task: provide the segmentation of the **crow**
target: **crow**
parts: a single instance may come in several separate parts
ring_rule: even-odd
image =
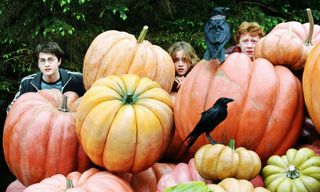
[[[205,24],[204,30],[205,42],[207,46],[207,48],[205,52],[204,57],[205,60],[218,59],[221,64],[225,59],[225,49],[224,47],[229,40],[230,38],[230,28],[226,20],[225,11],[226,11],[230,8],[224,7],[215,7],[212,13],[212,16],[209,21]]]
[[[199,121],[193,130],[186,138],[184,141],[187,141],[187,148],[189,148],[194,144],[197,139],[202,133],[206,133],[206,136],[211,143],[213,144],[217,143],[210,137],[210,132],[227,117],[227,104],[230,102],[234,101],[233,99],[225,97],[221,97],[216,101],[212,107],[205,111],[201,113],[201,117]]]

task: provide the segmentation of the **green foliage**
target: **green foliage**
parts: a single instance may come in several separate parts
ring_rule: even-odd
[[[0,44],[1,48],[0,53],[1,74],[0,79],[0,91],[7,93],[12,97],[18,87],[18,83],[22,77],[38,70],[33,54],[34,47],[40,42],[50,40],[57,41],[67,54],[62,67],[72,70],[81,71],[83,59],[87,49],[92,41],[98,34],[111,29],[123,31],[133,34],[137,37],[143,26],[148,24],[149,30],[146,39],[166,50],[174,41],[187,41],[192,44],[201,59],[205,49],[203,30],[204,25],[208,19],[213,8],[217,6],[226,6],[230,8],[227,18],[233,34],[242,21],[258,21],[268,33],[277,23],[294,20],[307,23],[306,8],[310,7],[313,11],[315,23],[319,23],[319,1],[314,0],[308,1],[274,1],[255,1],[219,0],[215,1],[203,0],[190,0],[186,1],[172,0],[116,0],[95,1],[89,0],[45,0],[39,1],[27,0],[23,1],[17,0],[2,0],[0,4]],[[233,45],[233,39],[228,44]]]

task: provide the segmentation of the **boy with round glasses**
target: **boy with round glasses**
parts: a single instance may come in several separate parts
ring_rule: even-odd
[[[48,42],[36,45],[35,53],[40,71],[36,73],[27,76],[22,79],[20,83],[19,89],[10,105],[8,106],[7,111],[8,112],[15,100],[21,95],[27,92],[36,92],[43,89],[58,89],[63,93],[68,91],[72,91],[77,93],[81,97],[85,92],[83,81],[82,74],[78,72],[74,72],[59,68],[62,62],[64,52],[56,42]]]

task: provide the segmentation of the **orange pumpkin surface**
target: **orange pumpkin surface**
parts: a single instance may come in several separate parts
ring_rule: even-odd
[[[319,98],[320,92],[320,57],[319,59],[320,51],[320,44],[313,48],[313,49],[308,56],[307,59],[306,65],[303,72],[303,90],[304,98],[306,106],[307,109],[311,119],[318,133],[320,133],[320,96]]]
[[[80,192],[133,192],[131,186],[123,179],[109,172],[105,171],[100,171],[94,168],[92,168],[82,173],[78,172],[74,172],[70,173],[66,176],[59,174],[54,175],[28,187],[23,191],[26,192],[62,192],[60,191],[69,192],[75,192],[73,191]]]
[[[185,139],[199,121],[201,113],[211,107],[216,100],[221,97],[228,97],[235,100],[229,104],[227,118],[210,133],[211,137],[221,143],[227,144],[230,139],[234,138],[236,143],[236,147],[241,146],[254,151],[260,156],[262,162],[266,161],[268,157],[274,154],[282,154],[295,143],[300,133],[303,117],[303,101],[301,83],[286,67],[278,65],[274,66],[265,59],[257,59],[252,62],[249,57],[242,53],[233,53],[227,57],[226,61],[218,67],[214,60],[210,62],[203,60],[198,63],[188,75],[177,96],[174,109],[175,126],[181,139]],[[194,152],[209,141],[203,134],[198,139],[191,149]]]
[[[136,75],[129,74],[119,76],[113,75],[97,80],[86,93],[82,97],[81,102],[76,114],[76,119],[77,133],[86,153],[93,162],[100,166],[104,167],[108,170],[114,172],[124,172],[137,173],[151,167],[164,153],[168,145],[172,138],[174,130],[173,123],[173,105],[169,93],[162,89],[158,83],[147,78],[141,78]]]
[[[142,31],[138,40],[133,35],[126,32],[111,30],[99,34],[93,41],[86,52],[83,64],[83,78],[86,91],[90,88],[94,81],[100,78],[110,75],[135,74],[141,77],[146,77],[159,83],[162,88],[169,92],[170,92],[175,78],[175,69],[174,64],[169,54],[159,46],[151,44],[150,42],[144,39],[147,28],[144,28]]]
[[[264,37],[260,39],[255,48],[254,54],[256,58],[264,58],[268,60],[275,65],[284,65],[294,70],[302,69],[305,65],[306,59],[311,49],[320,42],[320,25],[314,25],[311,10],[308,13],[310,22],[302,24],[296,21],[292,21],[278,24],[273,28],[271,32]]]
[[[75,116],[73,112],[69,112],[59,111],[63,95],[60,91],[43,90],[37,93],[32,92],[21,95],[14,104],[7,115],[4,127],[3,138],[3,149],[6,162],[12,173],[26,186],[40,181],[45,178],[58,173],[67,174],[72,171],[76,170],[83,171],[91,165],[90,161],[83,151],[77,137],[75,123]]]

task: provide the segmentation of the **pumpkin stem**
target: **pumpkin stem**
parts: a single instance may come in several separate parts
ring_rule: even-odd
[[[286,173],[286,175],[288,178],[295,179],[299,177],[300,175],[299,170],[296,169],[294,165],[289,165],[288,169]]]
[[[314,21],[311,10],[312,9],[308,8],[306,9],[307,13],[309,22],[309,29],[307,39],[305,41],[305,45],[308,46],[312,46],[312,37],[314,29]]]
[[[74,188],[73,183],[71,179],[66,179],[66,189],[63,191],[65,192],[69,189],[73,188],[73,186]]]
[[[230,139],[229,142],[228,146],[233,150],[235,150],[235,140],[234,139]]]
[[[140,33],[139,37],[138,38],[137,43],[140,43],[138,44],[142,43],[146,35],[148,30],[148,26],[144,26],[141,32]]]
[[[133,104],[135,101],[132,94],[128,94],[126,97],[124,102],[127,104]]]
[[[67,101],[68,97],[64,95],[63,94],[63,98],[61,108],[60,106],[59,111],[65,112],[69,112],[70,111],[67,105]]]

